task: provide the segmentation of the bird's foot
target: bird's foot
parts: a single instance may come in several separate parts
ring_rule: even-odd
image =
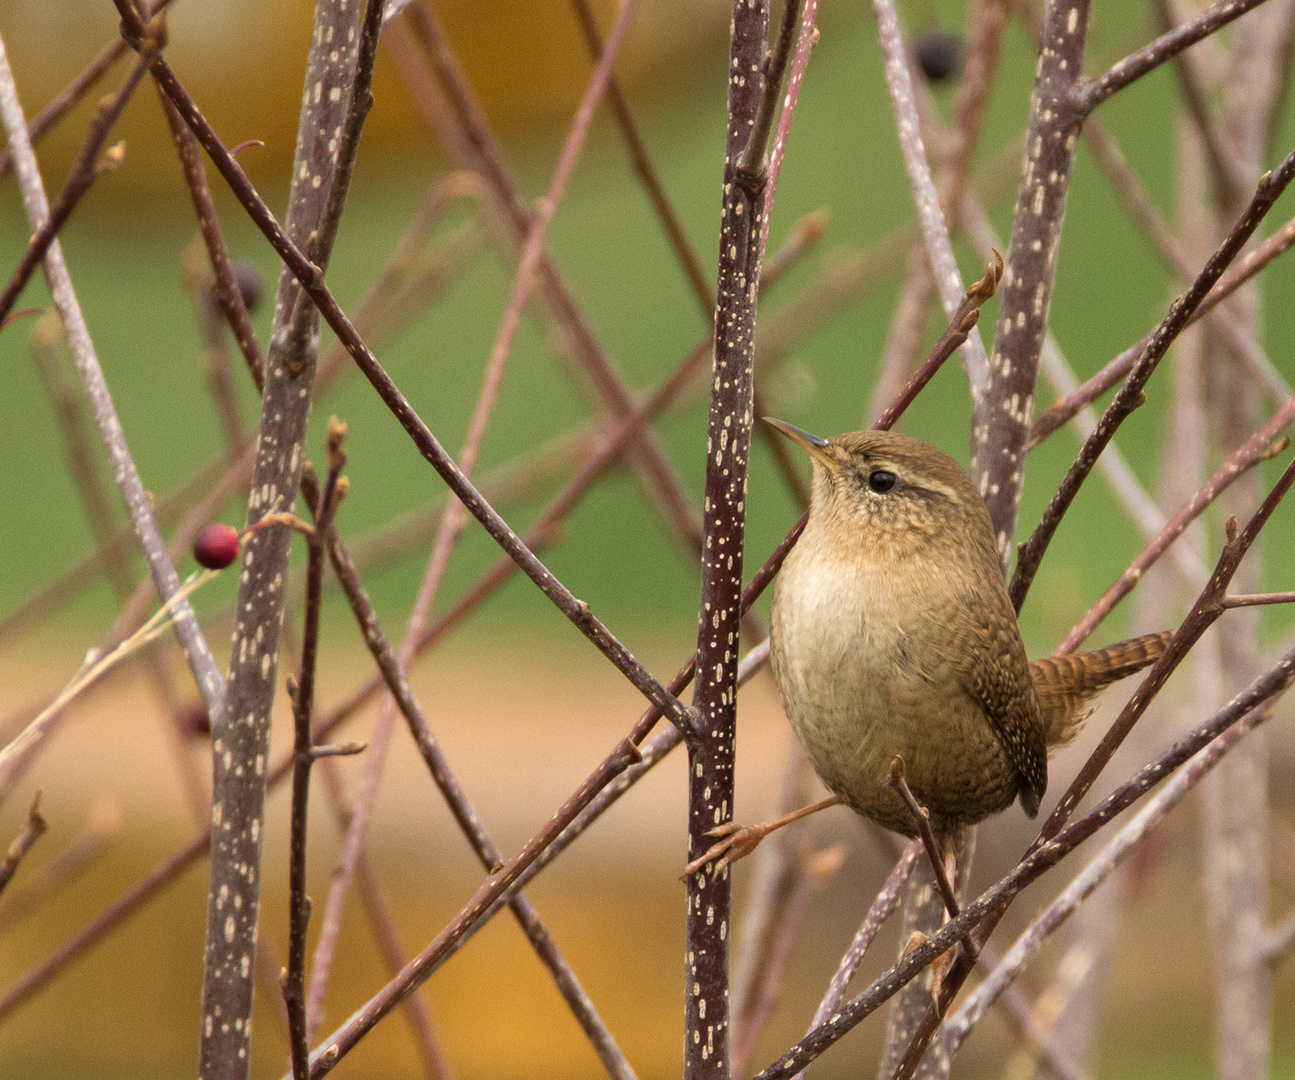
[[[685,868],[684,878],[717,860],[713,873],[717,874],[732,863],[748,855],[769,834],[800,819],[839,803],[839,797],[832,796],[810,806],[799,809],[774,820],[750,826],[744,826],[731,822],[721,824],[703,835],[719,839],[704,854],[690,862]]]
[[[769,822],[748,826],[740,825],[734,822],[728,822],[708,831],[705,836],[719,838],[704,854],[687,864],[685,868],[685,877],[694,873],[714,862],[713,874],[717,875],[728,866],[751,853],[767,835],[778,827],[778,822]]]

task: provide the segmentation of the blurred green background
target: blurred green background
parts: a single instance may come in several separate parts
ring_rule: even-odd
[[[220,423],[202,384],[202,338],[182,286],[180,257],[196,231],[155,97],[145,85],[124,118],[125,166],[100,180],[63,233],[64,249],[132,450],[149,489],[165,494],[222,451]],[[778,191],[769,247],[774,251],[799,216],[827,207],[831,218],[819,247],[762,300],[761,325],[770,325],[833,265],[913,216],[882,77],[872,17],[861,4],[825,1]],[[610,118],[602,112],[555,219],[549,246],[605,347],[636,390],[649,391],[703,335],[705,325],[635,178]],[[650,151],[705,266],[714,265],[723,149],[727,5],[650,0],[620,68]],[[180,2],[171,20],[171,58],[228,143],[264,139],[241,159],[277,213],[284,204],[310,5]],[[670,670],[692,645],[698,575],[633,479],[623,472],[586,498],[545,560],[631,646]],[[540,196],[591,66],[566,3],[437,4],[527,197]],[[0,616],[15,607],[93,548],[50,405],[30,360],[29,322],[0,333],[4,393],[0,410]],[[1081,379],[1092,373],[1164,315],[1173,283],[1109,190],[1081,145],[1064,233],[1050,325]],[[345,307],[358,302],[447,161],[425,131],[396,73],[384,59],[350,202],[327,279]],[[433,307],[379,357],[447,449],[457,453],[511,284],[510,265],[487,245]],[[825,435],[862,426],[904,260],[889,281],[795,345],[771,394],[783,418]],[[323,421],[331,412],[348,422],[351,489],[338,524],[349,537],[442,497],[443,486],[361,378],[350,376],[316,404],[309,450],[321,461]],[[1050,551],[1022,617],[1030,653],[1049,651],[1143,544],[1098,477],[1087,484]],[[535,317],[524,321],[477,470],[480,475],[589,416]],[[110,3],[48,5],[0,0],[0,27],[30,116],[115,32]],[[1177,119],[1170,72],[1161,70],[1102,107],[1101,118],[1170,219]],[[1147,1001],[1148,1027],[1112,1026],[1102,1077],[1208,1075],[1209,1027],[1176,1014],[1173,993]],[[579,654],[585,645],[528,582],[516,579],[474,617],[458,658],[502,638],[521,650]],[[1020,137],[1034,64],[1033,48],[1013,21],[977,162],[986,166]],[[904,427],[966,462],[969,406],[962,372],[951,362],[905,417]],[[748,566],[761,562],[797,516],[763,448],[755,450],[749,489]],[[1272,361],[1295,382],[1295,265],[1287,257],[1265,273],[1265,336]],[[1098,4],[1089,40],[1091,68],[1111,62],[1154,33],[1148,3]],[[41,639],[69,658],[102,635],[118,608],[106,584],[54,616]],[[1118,441],[1148,487],[1156,483],[1168,378],[1160,372]],[[696,399],[658,425],[687,488],[700,501],[706,406]],[[1026,536],[1078,446],[1065,430],[1029,458],[1021,515]],[[184,925],[187,984],[195,986],[202,873],[150,914],[153,938]],[[421,552],[366,579],[386,625],[401,625],[422,572]],[[151,836],[107,879],[80,893],[47,948],[165,850]],[[272,296],[277,261],[235,204],[213,183],[232,253],[257,265]],[[605,929],[577,910],[587,886],[554,883],[546,897],[593,964]],[[441,594],[443,607],[496,559],[496,548],[474,525],[453,559]],[[673,987],[679,891],[654,877],[656,921],[633,929],[662,948]],[[1266,570],[1272,588],[1290,588],[1295,509],[1285,505],[1270,524]],[[39,151],[51,192],[59,186],[90,117],[86,105]],[[14,265],[29,235],[11,178],[0,201],[0,265]],[[858,900],[841,885],[806,956],[832,956]],[[961,3],[903,5],[908,28],[961,24]],[[408,903],[423,915],[453,908],[471,868]],[[1278,1017],[1278,1075],[1295,1076],[1295,1029],[1288,1009]],[[642,902],[645,887],[601,881],[608,910]],[[192,1000],[165,996],[156,1008],[182,1009],[174,1040],[188,1053]],[[198,606],[216,612],[233,598],[233,575],[205,589]],[[594,975],[631,1016],[641,1011],[615,972]],[[547,499],[548,490],[506,512],[519,532]],[[1006,238],[1014,184],[990,208],[995,227]],[[439,989],[442,1010],[493,988]],[[238,370],[245,423],[257,422],[250,382]],[[1270,637],[1290,632],[1291,615],[1265,610]],[[546,1075],[513,1062],[474,1075]],[[962,244],[959,263],[969,281],[984,269]],[[1295,197],[1285,196],[1265,232],[1295,213]],[[33,283],[19,306],[45,305],[44,287]],[[1288,108],[1278,146],[1295,142],[1295,118]],[[1223,530],[1212,520],[1205,560],[1211,563]],[[170,1068],[170,1045],[157,1044],[156,1076]],[[349,619],[335,597],[328,611],[333,631]],[[1192,1009],[1209,1009],[1204,983],[1189,994]],[[673,1023],[673,1009],[639,1018],[646,1025]],[[367,987],[378,977],[362,964],[348,974]],[[995,1068],[972,1044],[967,1067]],[[439,230],[445,236],[467,217],[460,209]],[[1123,633],[1120,610],[1101,639]],[[936,89],[937,104],[947,112],[951,91]],[[269,303],[255,317],[264,341]],[[47,1075],[66,1075],[53,1052]],[[224,519],[242,523],[240,499]]]
[[[167,492],[220,450],[218,418],[199,386],[202,344],[182,290],[179,255],[195,231],[153,93],[143,88],[123,125],[129,146],[125,167],[100,181],[64,233],[64,247],[133,452],[151,491]],[[792,135],[770,236],[774,249],[798,216],[827,206],[832,214],[823,241],[761,306],[766,322],[838,258],[912,217],[870,23],[854,6],[827,3]],[[699,338],[704,326],[608,118],[602,115],[555,219],[550,247],[611,356],[637,389],[655,386]],[[1073,366],[1083,378],[1155,323],[1171,298],[1171,282],[1080,146],[1062,248],[1051,326]],[[27,328],[19,323],[0,338],[8,381],[2,447],[9,465],[0,520],[0,605],[12,606],[88,550],[91,538],[68,477],[52,412],[27,356]],[[631,479],[623,476],[593,493],[571,519],[550,564],[613,625],[685,626],[694,618],[696,574]],[[626,76],[648,145],[702,260],[714,261],[723,124],[724,20],[704,7],[696,17],[701,28],[654,67],[638,53]],[[495,251],[473,260],[444,298],[380,356],[445,446],[458,450],[512,276]],[[420,126],[398,78],[383,65],[374,113],[328,280],[344,304],[353,304],[378,271],[444,162]],[[445,20],[505,136],[522,191],[534,196],[545,188],[569,106],[582,87],[579,34],[570,11],[558,3],[546,23],[567,81],[535,91],[529,72],[497,68],[449,8]],[[861,426],[897,286],[892,281],[793,347],[787,419],[828,434]],[[1140,539],[1098,479],[1088,485],[1058,536],[1025,614],[1027,634],[1036,650],[1050,646],[1138,551]],[[361,379],[351,378],[315,407],[349,422],[352,489],[341,524],[352,534],[441,495],[440,483]],[[478,475],[588,415],[533,318],[522,329],[480,462]],[[1165,213],[1171,216],[1175,118],[1170,74],[1162,70],[1103,107],[1102,118]],[[233,77],[209,110],[227,142],[258,136],[270,145],[243,155],[273,207],[282,207],[292,117],[248,107]],[[991,162],[1020,132],[1032,68],[1029,43],[1014,21],[977,161]],[[951,363],[905,419],[905,428],[966,461],[967,399],[959,369]],[[795,517],[762,448],[754,454],[747,553],[761,560]],[[1119,442],[1146,483],[1153,485],[1167,379],[1157,376],[1146,407],[1123,427]],[[690,490],[700,494],[704,406],[697,400],[661,423],[662,436]],[[1027,533],[1077,446],[1068,431],[1052,439],[1029,461],[1021,519]],[[1093,58],[1114,58],[1151,30],[1143,5],[1099,5],[1090,39]],[[1274,361],[1290,377],[1294,312],[1275,298],[1290,294],[1295,270],[1284,260],[1267,272],[1266,338]],[[270,293],[277,265],[269,248],[215,185],[232,251],[260,267]],[[423,561],[417,556],[372,583],[383,612],[394,618],[408,605]],[[536,590],[518,580],[480,618],[556,620]],[[452,564],[446,596],[461,590],[495,556],[492,544],[476,529]],[[10,47],[20,86],[56,84],[84,55],[60,50],[58,72],[42,72],[17,33]],[[0,255],[12,264],[26,236],[17,200],[0,205]],[[197,46],[185,20],[198,16],[180,3],[172,20],[173,53],[181,72]],[[42,151],[54,187],[81,129],[74,120],[64,142]],[[1282,509],[1273,525],[1274,545],[1291,536],[1295,513]],[[993,206],[994,225],[1006,237],[1012,190]],[[981,272],[972,252],[959,248],[966,278]],[[256,416],[248,381],[241,377],[246,422]],[[915,5],[909,22],[920,29],[930,5]],[[540,502],[508,514],[520,526]],[[43,304],[42,290],[33,284],[22,302]],[[111,601],[104,591],[94,612],[105,616]],[[22,12],[11,3],[4,31]],[[28,90],[31,112],[45,94]],[[956,25],[958,5],[941,7]],[[256,322],[265,333],[268,302]]]

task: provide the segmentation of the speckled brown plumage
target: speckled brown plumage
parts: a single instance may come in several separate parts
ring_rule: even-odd
[[[913,836],[915,823],[886,779],[893,756],[903,756],[908,783],[942,840],[1008,806],[1017,798],[1032,817],[1047,787],[1047,747],[1072,735],[1100,688],[1150,663],[1164,646],[1165,635],[1153,635],[1094,653],[1028,662],[1003,580],[988,512],[966,474],[950,457],[918,440],[890,432],[863,431],[822,440],[780,423],[776,425],[814,456],[813,498],[807,528],[781,570],[775,591],[771,647],[773,668],[788,718],[822,779],[846,804],[888,828]]]
[[[1030,669],[1048,747],[1062,746],[1073,738],[1095,706],[1096,696],[1107,686],[1139,671],[1156,661],[1172,637],[1172,632],[1162,631],[1115,644],[1099,650],[1031,660]]]

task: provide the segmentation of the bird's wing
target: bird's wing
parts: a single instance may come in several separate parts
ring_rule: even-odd
[[[963,673],[963,685],[972,698],[979,704],[991,728],[1022,778],[1020,797],[1022,806],[1030,817],[1035,816],[1047,785],[1047,762],[1046,745],[1038,714],[1038,706],[1023,645],[1009,607],[1005,613],[995,610],[997,605],[982,602],[963,609],[966,617],[982,621],[979,639],[985,643],[984,651],[978,657],[968,657]]]

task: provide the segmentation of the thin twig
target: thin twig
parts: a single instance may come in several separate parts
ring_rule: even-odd
[[[131,98],[145,71],[144,65],[137,60],[116,94],[101,104],[92,122],[82,149],[57,199],[45,219],[31,237],[26,251],[0,297],[0,324],[4,321],[36,267],[42,262],[50,244],[99,175],[120,165],[122,150],[115,147],[100,163],[99,154],[110,132]]]
[[[1118,146],[1095,118],[1089,118],[1084,125],[1083,134],[1096,162],[1131,215],[1175,274],[1187,283],[1195,276],[1195,267],[1182,242],[1173,234],[1128,164]],[[1231,305],[1215,306],[1213,320],[1257,381],[1280,403],[1290,396],[1290,388]]]
[[[1204,155],[1213,177],[1220,205],[1226,206],[1232,204],[1243,194],[1244,186],[1236,161],[1236,155],[1225,146],[1223,134],[1211,114],[1206,93],[1198,69],[1191,55],[1183,51],[1175,54],[1172,60],[1182,100],[1199,136]],[[1153,6],[1162,36],[1175,30],[1175,21],[1168,0],[1156,0]]]
[[[48,828],[39,811],[41,792],[38,791],[34,797],[23,827],[7,849],[6,857],[0,865],[0,893],[6,888],[23,859]]]
[[[394,23],[388,32],[393,50],[406,56],[404,71],[417,100],[427,102],[426,112],[440,139],[462,167],[480,172],[495,217],[513,245],[519,250],[529,227],[531,212],[507,168],[502,151],[428,3],[411,4],[407,21],[436,75],[430,78],[426,62],[418,63],[411,49],[400,49],[402,23]],[[613,415],[623,417],[633,410],[633,396],[602,345],[598,341],[552,259],[545,253],[538,263],[539,289],[561,330],[560,345],[573,357],[599,399]],[[689,495],[651,431],[643,432],[629,454],[655,504],[692,556],[701,554],[700,519]]]
[[[1112,95],[1191,45],[1207,37],[1229,22],[1264,2],[1264,0],[1220,0],[1195,18],[1162,35],[1138,51],[1116,63],[1100,76],[1082,80],[1073,91],[1073,104],[1080,114],[1086,115]]]
[[[661,685],[590,612],[587,604],[575,598],[521,541],[458,468],[367,347],[311,263],[280,227],[241,169],[198,111],[162,57],[156,55],[150,62],[154,73],[256,224],[262,230],[378,392],[424,456],[443,477],[460,500],[556,606],[651,700],[660,704],[669,720],[690,729],[694,721],[687,707],[669,697]]]
[[[797,937],[808,916],[812,901],[825,888],[844,862],[845,850],[841,845],[835,845],[802,860],[797,884],[790,898],[771,949],[760,991],[734,1041],[732,1075],[742,1077],[759,1039],[778,1004],[784,971],[796,944]]]
[[[782,1080],[804,1068],[956,943],[967,931],[996,919],[1020,892],[1101,828],[1255,708],[1285,691],[1295,677],[1295,652],[1291,652],[1196,729],[1110,795],[1097,808],[1024,857],[1012,871],[973,902],[965,906],[959,917],[910,951],[893,966],[755,1078],[759,1080]],[[953,985],[950,980],[958,969],[956,964],[945,980],[943,994],[953,995],[961,984]]]
[[[250,320],[246,302],[235,276],[201,160],[201,150],[192,133],[184,123],[175,107],[159,89],[159,97],[176,147],[186,184],[189,190],[214,276],[214,297],[233,333],[258,392],[263,391],[265,360]]]
[[[906,781],[903,758],[897,755],[892,761],[889,772],[888,782],[906,805],[914,821],[947,913],[950,919],[956,918],[961,909],[952,883],[949,878],[943,850],[931,827],[929,813],[916,799]],[[962,940],[964,945],[974,958],[980,952],[969,935]]]
[[[914,101],[912,84],[893,0],[873,0],[889,92],[902,154],[921,228],[923,240],[946,314],[952,322],[964,295],[964,286],[952,250],[949,234],[922,141],[919,115]],[[984,392],[989,376],[989,366],[979,334],[973,327],[962,346],[962,357],[974,400],[978,400]]]
[[[105,555],[105,569],[120,602],[126,602],[134,592],[135,574],[125,549],[110,542],[118,524],[112,508],[111,491],[94,454],[89,419],[85,414],[83,396],[67,377],[58,352],[63,340],[59,320],[50,313],[39,320],[33,338],[33,351],[38,361],[37,365],[56,408],[60,430],[68,458],[68,465],[94,536]],[[184,708],[172,672],[158,643],[150,643],[141,650],[152,686],[171,723],[168,728],[170,749],[196,825],[208,818],[210,803],[204,780],[189,749]]]
[[[1295,174],[1295,151],[1291,152],[1278,169],[1261,177],[1255,194],[1248,207],[1206,264],[1187,292],[1172,305],[1168,314],[1153,333],[1150,342],[1067,473],[1034,532],[1020,551],[1009,591],[1015,607],[1019,610],[1048,545],[1060,521],[1101,452],[1123,420],[1144,401],[1143,388],[1170,345],[1187,325],[1188,319],[1242,248]]]
[[[367,852],[362,852],[356,868],[360,897],[370,923],[374,942],[386,968],[388,977],[394,977],[405,965],[407,958],[396,928],[390,907],[383,893]],[[404,1009],[428,1080],[450,1080],[452,1073],[433,1022],[428,1005],[423,995],[415,992],[406,999]],[[339,834],[345,835],[350,815],[340,771],[333,762],[323,762],[321,766],[324,788],[334,813]]]
[[[47,900],[80,876],[120,830],[122,818],[120,808],[114,803],[104,800],[94,803],[85,828],[61,853],[34,872],[23,885],[9,892],[0,908],[0,935],[4,934],[41,908]]]
[[[608,80],[606,94],[634,167],[704,318],[709,322],[713,315],[714,297],[699,258],[668,196],[631,111],[627,99],[618,79],[612,74]],[[605,45],[589,0],[572,0],[572,5],[592,56],[597,64],[604,54]]]
[[[1227,596],[1222,600],[1222,604],[1225,609],[1276,604],[1295,603],[1295,591],[1284,592],[1260,594],[1242,594]]]
[[[853,977],[885,920],[898,906],[901,891],[923,850],[922,841],[913,840],[907,845],[879,890],[852,941],[843,955],[809,1026],[809,1034],[826,1022],[838,1008]],[[796,1080],[803,1080],[805,1074],[803,1070],[796,1074]]]
[[[157,525],[152,506],[131,456],[57,240],[52,241],[44,261],[46,279],[76,363],[109,462],[159,595],[168,600],[180,590],[180,582]],[[0,115],[12,153],[28,219],[35,231],[49,215],[49,208],[3,45],[0,40]],[[224,683],[187,600],[180,600],[173,619],[174,629],[210,716],[218,713],[223,703]]]
[[[399,710],[405,718],[420,753],[459,826],[488,873],[495,873],[504,863],[503,855],[486,831],[450,765],[410,687],[402,658],[398,658],[386,637],[345,548],[334,529],[328,534],[328,554],[362,630],[368,647]],[[508,901],[519,922],[612,1077],[618,1080],[632,1080],[635,1074],[529,901],[518,892]],[[364,848],[357,846],[357,858]]]
[[[1219,497],[1226,488],[1247,471],[1281,453],[1289,441],[1279,437],[1281,430],[1295,420],[1295,397],[1291,397],[1269,420],[1232,454],[1174,515],[1099,600],[1095,603],[1055,650],[1054,656],[1072,651],[1079,646],[1122,598],[1133,590],[1146,572],[1201,513]]]
[[[28,140],[34,145],[66,115],[127,50],[126,43],[116,34],[100,51],[92,61],[27,125]],[[6,146],[0,153],[0,179],[14,167],[14,155],[12,146]],[[174,0],[157,0],[149,9],[150,17],[163,11]]]
[[[1003,276],[1002,258],[994,251],[994,260],[987,268],[985,275],[968,289],[954,313],[952,319],[926,359],[896,398],[882,413],[871,427],[878,430],[889,430],[920,392],[948,358],[968,337],[978,320],[981,307],[994,295]]]
[[[613,65],[637,10],[637,0],[628,0],[621,6],[607,46],[568,132],[546,194],[531,221],[521,251],[511,293],[494,342],[458,463],[465,478],[471,476],[482,441],[488,428],[508,360],[532,289],[549,227],[589,132],[594,112],[610,78]],[[317,1027],[343,906],[380,781],[395,703],[389,698],[374,729],[374,750],[367,761],[364,783],[355,805],[339,862],[331,883],[321,935],[312,972],[310,1000],[311,1033]],[[451,497],[447,502],[432,547],[427,569],[412,611],[401,652],[402,666],[410,663],[455,544],[468,520],[461,502]]]
[[[1029,447],[1033,448],[1060,427],[1082,407],[1095,399],[1126,376],[1143,353],[1152,338],[1150,333],[1109,362],[1074,393],[1051,407],[1037,418],[1031,429]],[[1291,219],[1266,239],[1244,254],[1222,277],[1194,312],[1186,326],[1191,326],[1295,243],[1295,219]]]
[[[953,1054],[987,1010],[1007,989],[1029,961],[1090,894],[1120,866],[1148,834],[1233,747],[1252,730],[1271,716],[1273,703],[1270,699],[1227,729],[1193,758],[1156,793],[1042,912],[1035,917],[989,975],[945,1024],[942,1038],[947,1051]]]
[[[339,503],[346,490],[340,475],[347,459],[343,447],[347,427],[334,417],[328,422],[327,445],[329,468],[323,491],[314,509],[315,527],[309,538],[302,657],[298,678],[289,685],[294,721],[294,747],[290,826],[289,869],[289,958],[283,978],[283,996],[288,1010],[292,1069],[295,1080],[306,1080],[308,1073],[308,1044],[305,991],[306,937],[311,905],[306,893],[306,849],[310,774],[319,749],[312,745],[311,719],[313,711],[326,540]]]

